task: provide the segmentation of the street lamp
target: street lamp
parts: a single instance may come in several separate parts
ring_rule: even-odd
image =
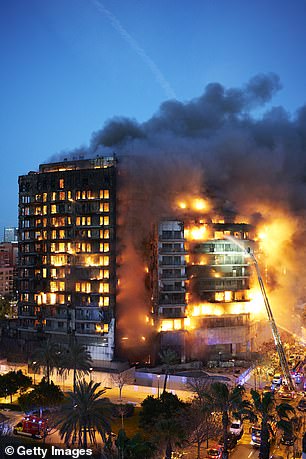
[[[90,381],[92,381],[92,375],[93,367],[91,367],[89,368],[90,376]]]
[[[34,386],[36,383],[36,377],[35,379],[36,375],[36,371],[35,366],[37,363],[36,361],[33,361],[32,364],[34,367],[33,366],[34,376]]]
[[[158,387],[158,399],[160,395],[160,387],[159,386],[160,376],[158,373],[157,377]]]
[[[222,352],[220,351],[218,352],[219,356],[219,367],[221,367],[221,358]]]

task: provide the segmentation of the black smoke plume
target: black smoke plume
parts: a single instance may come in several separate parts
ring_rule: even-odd
[[[162,218],[179,217],[174,206],[175,197],[183,194],[208,196],[214,204],[214,212],[221,214],[228,208],[240,218],[256,225],[263,225],[279,218],[284,218],[292,225],[287,237],[280,237],[284,255],[271,253],[268,265],[275,281],[273,287],[281,293],[283,302],[280,306],[277,295],[274,304],[281,320],[295,303],[306,302],[306,293],[303,279],[306,273],[305,238],[304,238],[306,198],[306,104],[291,115],[282,107],[271,107],[273,97],[281,89],[280,78],[273,73],[256,75],[242,88],[225,88],[219,83],[208,84],[201,96],[186,102],[171,100],[164,102],[159,109],[147,122],[139,123],[134,119],[116,117],[108,121],[100,131],[94,133],[89,147],[81,152],[90,158],[99,155],[106,156],[114,152],[118,155],[122,179],[119,183],[119,203],[121,228],[119,232],[123,264],[126,250],[129,259],[134,256],[134,262],[129,266],[122,268],[123,277],[129,279],[130,288],[132,277],[137,285],[137,298],[128,297],[124,293],[124,279],[122,279],[122,310],[126,311],[123,322],[129,327],[133,321],[135,305],[141,310],[148,294],[138,284],[143,281],[132,273],[143,272],[146,255],[141,249],[147,246],[152,228]],[[270,108],[263,112],[266,103]]]

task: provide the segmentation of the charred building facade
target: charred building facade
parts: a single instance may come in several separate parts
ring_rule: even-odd
[[[39,172],[31,172],[27,175],[19,177],[19,258],[18,279],[19,301],[18,305],[19,325],[19,337],[26,344],[33,344],[40,335],[51,336],[59,342],[67,343],[69,336],[73,335],[90,350],[93,360],[98,362],[112,360],[114,356],[115,332],[116,267],[116,161],[114,157],[106,158],[98,157],[92,160],[85,159],[40,165]]]

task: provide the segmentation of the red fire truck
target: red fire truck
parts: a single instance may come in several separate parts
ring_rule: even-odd
[[[33,438],[40,439],[47,435],[48,430],[47,419],[46,419],[30,415],[32,416],[25,416],[18,424],[14,426],[13,432],[15,435],[19,435],[28,436]]]

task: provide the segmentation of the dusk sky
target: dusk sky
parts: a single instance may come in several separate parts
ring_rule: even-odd
[[[283,88],[274,97],[270,106],[282,106],[291,113],[306,102],[306,62],[305,58],[306,28],[306,1],[262,0],[193,0],[187,1],[159,0],[21,0],[2,0],[0,4],[1,64],[0,84],[1,124],[2,192],[0,202],[0,229],[2,237],[3,226],[17,225],[17,176],[37,169],[39,164],[45,162],[54,154],[88,144],[93,131],[99,130],[107,120],[115,116],[131,117],[141,122],[149,119],[163,101],[175,98],[183,102],[200,96],[208,83],[218,82],[227,87],[241,87],[253,76],[259,73],[275,72],[280,78]]]

